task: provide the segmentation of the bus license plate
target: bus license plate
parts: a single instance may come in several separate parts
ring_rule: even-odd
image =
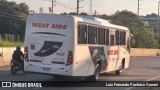
[[[47,72],[51,72],[51,68],[42,68],[43,71]]]

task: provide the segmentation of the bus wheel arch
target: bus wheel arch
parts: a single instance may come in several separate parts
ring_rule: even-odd
[[[122,61],[122,69],[126,68],[125,67],[125,58],[123,58]]]

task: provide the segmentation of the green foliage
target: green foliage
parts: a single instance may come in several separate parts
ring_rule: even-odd
[[[144,25],[141,21],[137,15],[129,11],[125,10],[124,10],[120,12],[119,11],[115,13],[116,14],[111,16],[112,23],[119,25],[126,26],[128,28],[129,28],[130,31],[133,35],[136,34],[137,31],[142,30],[145,28],[143,27]]]
[[[137,15],[129,11],[125,10],[124,10],[120,12],[118,11],[113,15],[109,16],[104,14],[103,15],[99,15],[98,17],[109,20],[111,20],[113,24],[121,25],[126,27],[130,30],[131,34],[133,34],[136,40],[136,47],[145,48],[155,48],[160,47],[160,45],[158,45],[158,43],[160,44],[160,40],[153,34],[155,33],[151,33],[148,29],[144,27],[144,25],[141,21]],[[18,34],[22,37],[24,37],[25,32],[26,18],[29,13],[29,8],[25,3],[17,4],[14,2],[9,2],[5,0],[0,0],[0,34]],[[0,46],[15,46],[20,44],[22,46],[24,45],[21,43],[6,42],[2,41],[4,42],[0,42]],[[157,15],[153,13],[153,14],[146,16],[147,17],[157,17]],[[68,14],[68,15],[73,15],[77,15],[77,13],[73,12],[69,13]],[[155,26],[156,30],[160,30],[160,28],[159,26]],[[87,13],[81,13],[81,15],[87,15]],[[67,14],[68,13],[62,13],[62,15],[67,15]],[[8,15],[3,15],[6,14]]]
[[[97,17],[104,19],[110,20],[111,18],[112,17],[105,14],[102,15],[98,15]]]
[[[18,42],[14,42],[4,41],[0,41],[0,47],[16,47],[17,45],[23,47],[24,47],[24,43],[23,42],[19,42],[18,44]]]
[[[59,14],[61,15],[68,15],[66,12],[64,13]]]
[[[160,24],[156,24],[158,25],[155,25],[151,28],[155,34],[156,36],[157,41],[158,39],[158,48],[160,48]]]
[[[157,18],[159,16],[157,14],[153,13],[152,14],[148,14],[147,13],[146,18]]]
[[[113,15],[109,17],[110,16],[104,15],[99,16],[99,17],[104,19],[111,20],[113,24],[115,24],[127,27],[134,36],[136,41],[136,46],[134,47],[143,48],[158,48],[158,41],[155,36],[154,33],[150,32],[149,29],[145,28],[143,23],[141,21],[137,15],[129,11],[125,10],[124,10],[120,12],[118,11]]]
[[[1,26],[0,30],[0,34],[18,34],[24,37],[25,29],[26,18],[29,13],[29,8],[25,3],[17,4],[14,2],[9,2],[5,0],[0,0],[0,28]]]
[[[89,14],[85,13],[81,13],[78,15],[83,15],[87,16]]]
[[[149,30],[146,29],[138,31],[135,35],[136,43],[136,47],[143,48],[157,48],[158,46],[158,40],[155,39],[155,36],[153,32],[152,34]]]

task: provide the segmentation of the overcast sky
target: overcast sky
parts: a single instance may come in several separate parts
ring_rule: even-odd
[[[92,7],[93,5],[92,11],[94,12],[96,10],[98,14],[105,14],[109,15],[114,14],[117,10],[121,11],[122,10],[126,10],[131,11],[135,13],[137,13],[138,0],[92,0]],[[56,0],[54,8],[54,13],[59,14],[59,13],[68,12],[76,12],[76,4],[77,0]],[[28,6],[29,4],[30,9],[35,11],[38,12],[40,7],[43,7],[44,12],[47,13],[49,12],[48,8],[51,7],[51,3],[50,0],[7,0],[10,1],[14,1],[18,3],[25,2]],[[144,15],[148,14],[155,13],[157,14],[158,10],[158,1],[160,0],[140,0],[140,15]],[[79,11],[87,12],[88,14],[89,10],[90,0],[85,0],[81,2],[80,3],[80,7],[84,7],[79,9],[81,10]]]

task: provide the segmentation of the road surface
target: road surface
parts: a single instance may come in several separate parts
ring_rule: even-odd
[[[128,69],[124,70],[123,71],[121,75],[119,76],[114,75],[114,73],[106,74],[101,75],[100,77],[100,81],[141,81],[143,82],[148,81],[152,81],[156,80],[160,82],[160,57],[156,56],[158,57],[131,57],[130,67]],[[48,75],[34,74],[28,73],[24,74],[21,72],[14,76],[10,74],[10,72],[9,68],[0,68],[0,81],[55,81],[55,80],[52,76]],[[89,90],[87,89],[95,90],[99,89],[104,90],[108,89],[108,90],[112,89],[113,90],[160,90],[160,86],[159,88],[141,87],[54,87],[46,88],[42,87],[44,88],[24,88],[24,90],[53,90],[51,89],[58,90],[78,90]],[[5,90],[13,90],[13,89],[17,90],[21,90],[21,88],[0,88],[0,90],[2,89]],[[90,84],[92,84],[91,82]]]

